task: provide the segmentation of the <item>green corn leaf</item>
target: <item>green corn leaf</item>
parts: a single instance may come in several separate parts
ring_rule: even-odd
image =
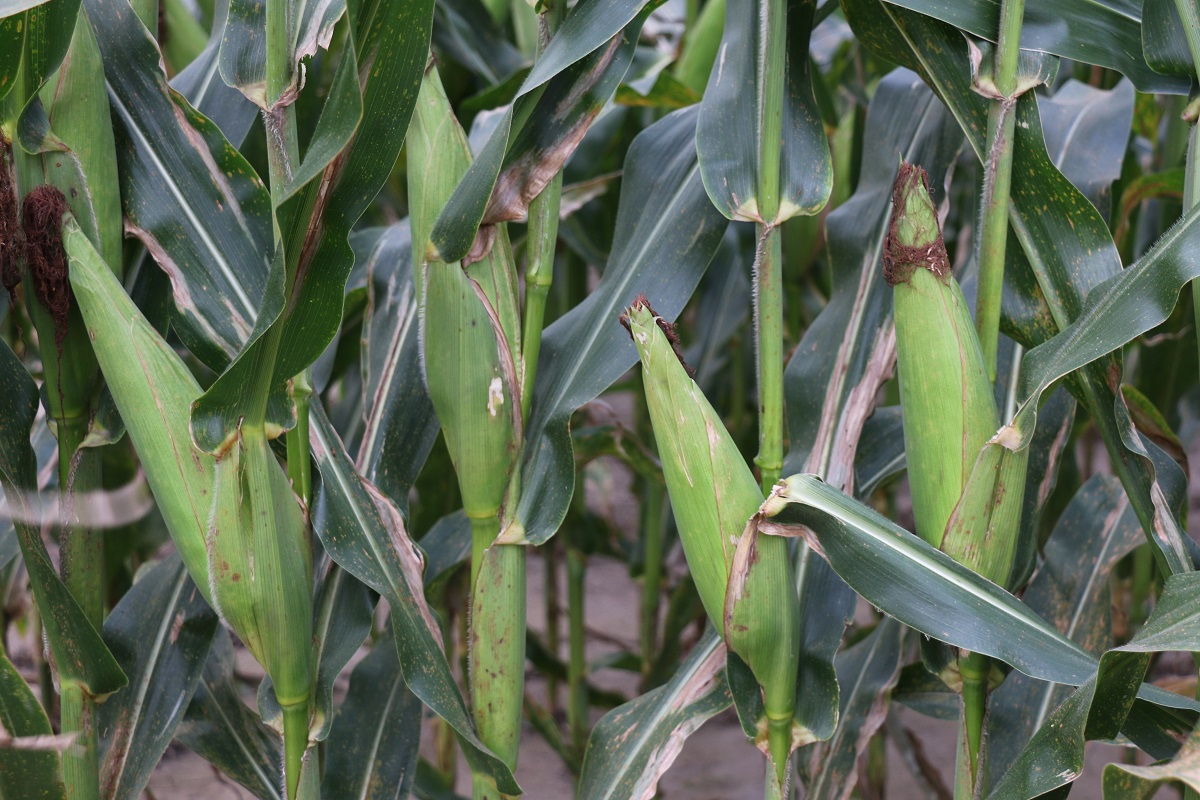
[[[1153,653],[1177,650],[1192,651],[1200,647],[1200,574],[1188,573],[1168,577],[1153,614],[1128,644],[1108,651],[1101,657],[1098,672],[1071,695],[1046,721],[987,797],[997,800],[1035,797],[1068,784],[1082,773],[1085,741],[1114,738],[1124,725]]]
[[[527,65],[525,58],[508,39],[501,27],[495,24],[494,19],[479,0],[445,0],[436,4],[433,40],[436,46],[447,53],[453,61],[467,68],[491,84],[497,84]]]
[[[815,747],[808,768],[814,777],[807,784],[807,797],[817,800],[844,798],[857,783],[857,763],[865,744],[884,721],[890,693],[898,678],[904,627],[891,618],[884,618],[866,638],[838,655],[836,662],[839,685],[844,686],[837,728],[829,740]]]
[[[248,101],[240,92],[224,83],[219,74],[219,53],[227,23],[229,2],[225,0],[219,0],[214,5],[214,16],[211,35],[205,48],[192,62],[171,80],[172,88],[184,96],[192,106],[217,126],[232,145],[237,146],[241,144],[257,116],[258,108]]]
[[[1110,647],[1110,575],[1117,562],[1144,541],[1140,528],[1117,481],[1109,476],[1094,476],[1080,489],[1055,526],[1045,547],[1045,562],[1023,595],[1024,602],[1071,640],[1096,656]],[[1013,672],[991,696],[988,716],[989,736],[987,767],[996,778],[1005,772],[1025,744],[1069,693],[1064,688]]]
[[[590,123],[617,88],[628,67],[643,23],[656,2],[649,0],[619,0],[602,8],[584,5],[569,15],[521,86],[515,98],[438,217],[430,235],[430,258],[451,263],[485,251],[491,240],[486,232],[476,241],[481,226],[523,217],[528,205],[567,160]],[[424,247],[424,239],[417,237],[419,251]]]
[[[1196,66],[1191,55],[1181,20],[1173,0],[1144,0],[1141,9],[1141,34],[1143,54],[1148,65],[1158,73],[1192,79],[1196,73]]]
[[[24,15],[17,11],[0,20],[0,99],[4,99],[15,84],[20,64],[26,30]]]
[[[669,115],[636,137],[627,155],[612,252],[599,284],[582,303],[547,328],[544,332],[522,468],[522,497],[517,509],[517,521],[530,543],[543,543],[559,529],[574,491],[575,469],[569,430],[570,419],[575,410],[603,392],[637,361],[636,349],[614,319],[642,291],[661,317],[670,321],[683,309],[716,251],[728,223],[712,206],[702,185],[694,149],[696,110],[684,109]]]
[[[100,785],[103,797],[119,800],[139,798],[153,771],[171,741],[198,686],[217,626],[217,618],[193,583],[178,556],[173,555],[159,562],[142,575],[105,621],[104,638],[131,680],[128,688],[96,708],[96,724],[102,741]]]
[[[358,266],[364,264],[367,277],[367,306],[363,337],[364,429],[356,461],[361,473],[406,512],[409,492],[435,442],[439,425],[421,375],[418,313],[408,225],[404,222],[384,228],[359,231],[350,238]]]
[[[725,649],[720,637],[711,627],[689,654],[670,681],[609,712],[594,727],[585,753],[577,796],[591,800],[621,800],[625,798],[653,796],[658,782],[674,761],[685,739],[711,717],[728,708],[732,700],[721,670],[725,662]]]
[[[469,762],[478,770],[493,777],[504,792],[519,791],[510,769],[479,741],[440,646],[440,631],[424,599],[419,551],[408,537],[397,508],[357,473],[315,396],[312,407],[312,451],[321,479],[314,493],[314,503],[311,515],[313,527],[330,557],[346,570],[389,601],[397,651],[409,690],[452,726]]]
[[[0,795],[9,800],[66,800],[60,756],[52,745],[44,749],[24,750],[6,747],[0,748]],[[0,653],[0,723],[9,737],[44,737],[51,740],[53,732],[49,721],[36,696],[4,653]]]
[[[279,735],[263,724],[260,718],[241,700],[239,684],[234,676],[234,652],[230,634],[220,627],[214,640],[198,686],[183,722],[176,731],[176,739],[258,797],[273,800],[281,800],[280,776],[283,770],[283,752]]]
[[[1142,57],[1142,23],[1139,5],[1110,0],[1062,0],[1053,4],[1029,4],[1025,11],[1021,32],[1021,48],[1044,51],[1082,62],[1112,68],[1129,77],[1142,92],[1186,94],[1188,82],[1164,77],[1151,69]],[[888,0],[886,1],[941,20],[982,38],[994,41],[999,30],[1000,4],[994,0]]]
[[[212,601],[206,539],[215,481],[215,459],[192,448],[189,430],[189,407],[202,391],[179,357],[146,321],[79,228],[71,223],[64,228],[64,245],[70,261],[72,287],[103,373],[140,459],[156,501],[184,563],[207,601]]]
[[[759,0],[727,3],[724,36],[701,103],[696,144],[704,184],[715,205],[727,218],[777,224],[798,214],[812,215],[825,206],[832,189],[833,173],[828,141],[814,100],[809,68],[808,43],[815,2],[811,0]],[[764,141],[765,119],[777,111],[763,106],[768,86],[783,83],[782,132],[783,146],[777,141]],[[783,49],[784,75],[770,75],[768,51]],[[768,199],[760,196],[764,180],[777,187],[778,195]],[[778,175],[768,177],[759,173],[769,164],[778,169]],[[763,211],[764,201],[777,211]]]
[[[1181,784],[1191,790],[1200,792],[1200,750],[1197,734],[1192,734],[1177,757],[1169,762],[1147,766],[1127,765],[1114,763],[1105,766],[1103,776],[1103,795],[1106,800],[1148,800],[1158,794],[1159,788],[1165,784]]]
[[[228,86],[236,88],[258,107],[268,109],[293,102],[299,89],[300,61],[329,46],[335,24],[347,10],[346,0],[316,3],[299,3],[297,15],[289,6],[280,6],[288,9],[286,55],[289,76],[273,97],[268,95],[267,78],[266,3],[253,0],[230,0],[227,28],[221,40],[219,64],[221,77]]]
[[[59,685],[77,684],[93,697],[100,700],[124,687],[128,680],[100,636],[63,583],[49,556],[38,527],[19,520],[14,524],[22,556],[58,673]],[[21,520],[30,519],[26,497],[37,493],[36,464],[29,437],[38,404],[38,390],[21,363],[5,343],[0,349],[0,470],[0,479],[7,501],[17,512],[14,516]]]
[[[421,730],[422,704],[405,686],[395,647],[383,638],[351,674],[349,690],[335,720],[326,755],[325,773],[321,795],[326,800],[376,800],[407,796],[415,778]]]
[[[220,369],[242,348],[262,305],[269,272],[271,245],[270,203],[268,193],[250,165],[226,140],[219,129],[170,89],[159,66],[160,54],[153,38],[124,0],[85,0],[84,4],[93,26],[104,65],[118,156],[123,207],[130,228],[171,279],[175,313],[171,323],[189,349],[211,367]]]

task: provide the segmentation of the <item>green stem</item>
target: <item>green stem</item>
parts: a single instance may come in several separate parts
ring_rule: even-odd
[[[662,487],[645,481],[642,497],[643,580],[642,584],[640,641],[642,658],[642,681],[648,678],[653,667],[658,650],[658,623],[662,586],[663,534],[662,516],[665,492]]]
[[[586,553],[575,547],[567,546],[567,589],[569,654],[568,665],[568,689],[569,699],[567,711],[570,739],[575,752],[581,757],[586,745],[589,724],[588,715],[589,703],[587,682],[586,637],[584,622],[584,609],[586,566]]]
[[[983,192],[976,321],[982,351],[990,380],[995,382],[1005,255],[1007,241],[1015,117],[1018,56],[1024,6],[1024,0],[1003,0],[999,33],[995,54],[995,84],[1000,96],[994,100],[989,109],[985,171]]]
[[[781,477],[783,452],[783,354],[782,337],[783,313],[782,290],[782,256],[779,229],[759,224],[759,243],[755,266],[755,330],[757,346],[758,380],[759,453],[756,459],[761,475],[761,484],[765,495]]]
[[[963,720],[967,744],[970,768],[971,786],[976,784],[980,766],[980,752],[987,699],[987,684],[990,667],[990,659],[985,655],[977,653],[969,653],[960,660],[960,674],[962,682]]]
[[[523,322],[522,347],[523,374],[521,399],[523,416],[528,418],[535,382],[547,300],[552,284],[559,218],[562,178],[561,170],[532,202],[529,208],[529,218],[525,291],[525,310]]]
[[[524,693],[525,627],[525,547],[518,545],[498,545],[493,543],[500,532],[500,519],[496,516],[472,518],[472,589],[469,638],[470,643],[469,676],[473,712],[479,739],[512,769],[516,768],[519,747]],[[497,800],[505,797],[488,776],[477,773],[473,775],[473,800]]]
[[[559,595],[558,576],[559,571],[558,540],[552,539],[541,548],[544,558],[545,587],[544,598],[545,603],[547,647],[556,658],[559,656],[561,642],[560,629],[561,607]],[[560,708],[559,681],[556,676],[547,676],[547,687],[548,705],[552,714],[556,714]]]

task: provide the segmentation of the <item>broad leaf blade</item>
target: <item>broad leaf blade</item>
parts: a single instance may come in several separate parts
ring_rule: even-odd
[[[42,749],[22,749],[3,747],[0,751],[0,795],[7,800],[66,800],[60,756],[52,746]],[[53,732],[49,720],[34,693],[5,654],[0,652],[0,723],[7,735],[20,738],[31,737],[52,737]]]

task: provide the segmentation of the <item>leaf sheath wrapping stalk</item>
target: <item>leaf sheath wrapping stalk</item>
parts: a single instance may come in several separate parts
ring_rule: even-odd
[[[786,713],[789,721],[793,712],[799,641],[796,637],[798,605],[786,543],[779,537],[743,533],[761,503],[761,491],[713,408],[685,371],[652,309],[637,303],[624,317],[640,354],[647,401],[680,538],[699,593],[710,620],[723,633],[730,648],[747,663],[762,686],[768,719]]]

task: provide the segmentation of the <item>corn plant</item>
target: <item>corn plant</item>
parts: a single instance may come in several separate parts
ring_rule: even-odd
[[[888,798],[913,781],[931,798],[1022,800],[1050,796],[1148,798],[1166,784],[1200,794],[1199,558],[1189,527],[1189,470],[1200,418],[1199,149],[1200,9],[1188,0],[1132,3],[896,0],[4,0],[0,8],[0,519],[0,799],[99,800],[167,796],[189,762],[248,796],[285,800],[561,797],[601,800],[711,795],[722,780],[764,798]],[[691,738],[704,726],[731,733],[743,752]]]

